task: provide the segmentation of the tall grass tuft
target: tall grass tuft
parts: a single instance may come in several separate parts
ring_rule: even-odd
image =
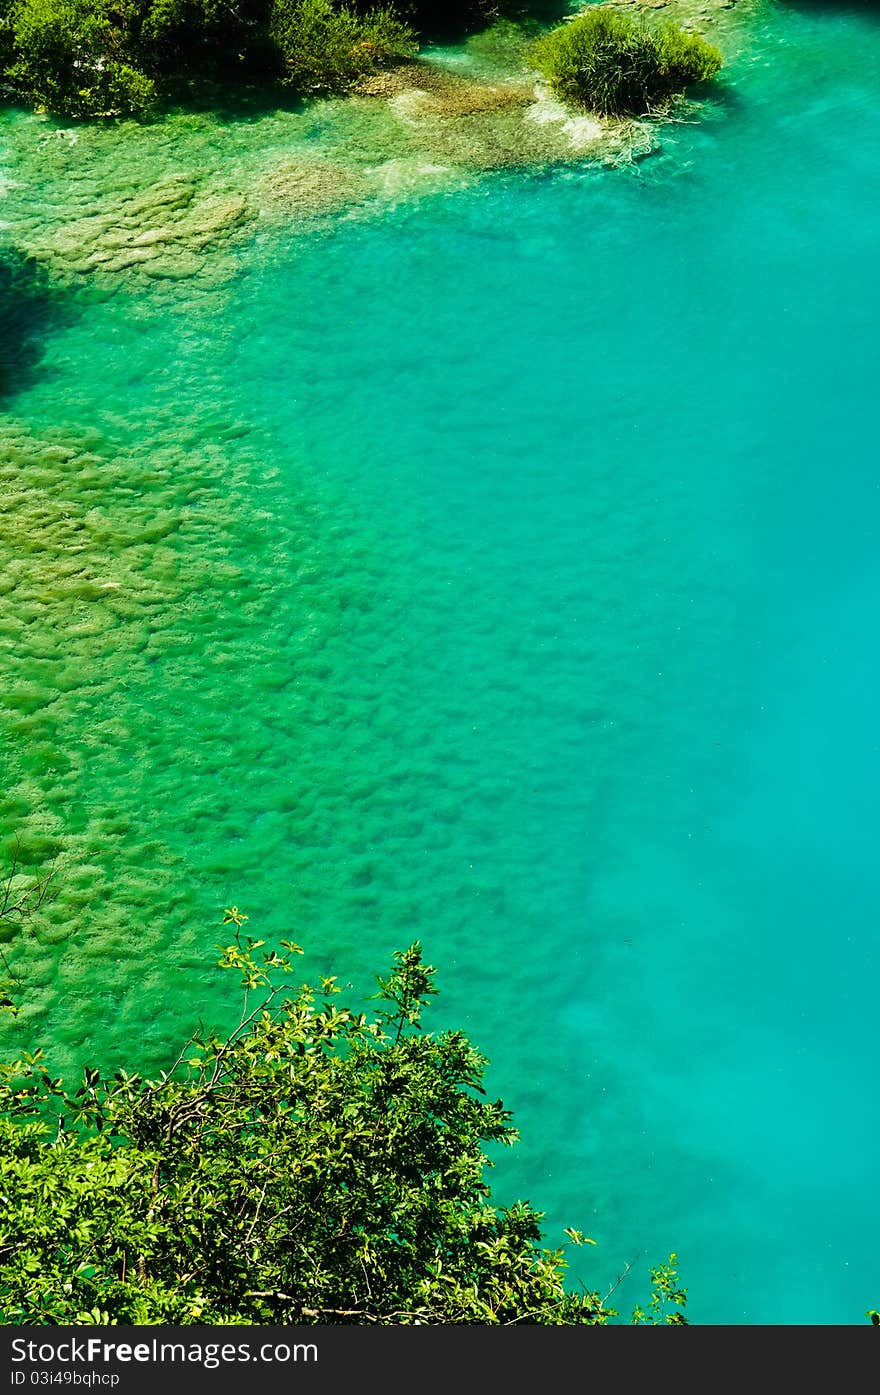
[[[562,100],[607,116],[636,116],[650,113],[693,84],[709,80],[716,75],[722,64],[722,53],[698,34],[685,32],[669,22],[654,27],[605,5],[597,5],[539,38],[530,49],[528,58]]]

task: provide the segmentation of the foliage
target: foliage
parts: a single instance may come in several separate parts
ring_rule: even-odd
[[[418,51],[414,31],[391,7],[373,9],[362,15],[346,5],[335,5],[332,0],[273,0],[270,33],[280,57],[286,81],[300,92],[342,91],[359,77],[392,61],[413,56]]]
[[[555,93],[563,100],[607,116],[647,114],[690,85],[713,78],[722,65],[722,53],[697,34],[687,33],[668,23],[651,27],[644,22],[604,5],[597,5],[539,38],[530,50],[530,62],[546,77]]]
[[[12,61],[13,53],[13,25],[12,14],[14,0],[0,0],[0,78],[7,69]]]
[[[18,0],[11,12],[13,35],[13,54],[6,73],[7,80],[31,100],[51,110],[73,115],[145,113],[155,101],[155,85],[151,77],[139,67],[131,51],[130,9],[111,0]]]
[[[417,52],[415,31],[395,8],[388,6],[358,10],[339,0],[217,0],[0,0],[0,75],[11,92],[53,112],[74,116],[147,114],[178,79],[228,78],[240,73],[285,82],[299,92],[344,91],[357,78],[383,64],[412,56]]]
[[[686,1302],[686,1291],[679,1286],[676,1265],[677,1256],[673,1252],[666,1263],[651,1270],[652,1289],[647,1311],[637,1305],[633,1312],[633,1323],[637,1325],[687,1325],[687,1319],[684,1314]]]
[[[57,113],[73,116],[147,114],[184,84],[244,77],[282,83],[299,93],[344,92],[360,77],[385,64],[414,57],[419,33],[456,33],[486,22],[515,0],[349,0],[155,0],[0,0],[0,81],[10,94]]]
[[[234,906],[225,915],[234,937],[222,950],[220,964],[241,978],[242,1015],[228,1036],[200,1032],[189,1040],[172,1068],[150,1081],[120,1068],[112,1077],[88,1068],[75,1092],[51,1076],[40,1053],[23,1056],[0,1073],[0,1321],[16,1324],[106,1323],[231,1324],[350,1323],[607,1324],[616,1314],[597,1293],[566,1291],[564,1252],[541,1246],[540,1215],[527,1202],[497,1208],[484,1181],[488,1145],[512,1144],[517,1136],[500,1101],[488,1100],[481,1084],[486,1063],[460,1032],[423,1033],[421,1019],[435,980],[417,944],[395,955],[391,973],[381,980],[371,1016],[339,1005],[335,979],[283,993],[299,947],[285,941],[278,952],[243,934],[245,917]],[[648,1309],[653,1319],[667,1298],[683,1308],[673,1268],[662,1267]],[[593,1243],[571,1228],[572,1244]]]

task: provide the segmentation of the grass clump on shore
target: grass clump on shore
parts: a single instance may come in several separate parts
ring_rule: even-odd
[[[355,79],[396,60],[416,55],[417,44],[414,30],[390,5],[361,14],[347,6],[335,7],[331,0],[302,0],[293,4],[284,4],[283,0],[273,6],[270,28],[271,38],[278,52],[287,82],[300,92],[341,91]]]
[[[531,63],[548,81],[555,94],[564,101],[606,116],[637,116],[649,114],[692,85],[715,77],[723,62],[720,51],[697,34],[681,30],[668,21],[656,27],[606,6],[596,6],[539,38],[528,52]]]

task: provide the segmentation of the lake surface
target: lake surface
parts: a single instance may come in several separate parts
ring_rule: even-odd
[[[665,127],[652,157],[614,170],[583,163],[497,171],[454,188],[390,199],[379,217],[339,212],[309,230],[268,223],[238,239],[216,279],[69,283],[21,261],[75,161],[86,211],[97,180],[123,179],[127,126],[114,164],[90,138],[14,112],[0,122],[0,201],[15,351],[0,377],[0,624],[4,777],[0,813],[7,858],[18,835],[32,861],[60,854],[59,897],[19,955],[25,1010],[3,1030],[6,1048],[43,1041],[59,1069],[93,1059],[158,1066],[197,1020],[221,1012],[224,986],[209,964],[225,906],[238,903],[259,933],[290,933],[306,947],[305,974],[334,973],[363,994],[394,951],[419,937],[440,978],[434,1024],[462,1025],[490,1059],[487,1087],[512,1109],[523,1139],[494,1169],[497,1200],[524,1195],[545,1212],[548,1244],[574,1224],[597,1240],[572,1272],[603,1292],[633,1262],[613,1299],[624,1314],[645,1294],[647,1268],[676,1251],[694,1323],[858,1324],[880,1300],[880,1218],[874,1197],[880,1125],[876,1085],[878,690],[877,232],[880,203],[880,27],[870,9],[779,5],[756,11],[731,52],[717,95],[691,123]],[[247,160],[266,124],[171,125],[167,161]]]

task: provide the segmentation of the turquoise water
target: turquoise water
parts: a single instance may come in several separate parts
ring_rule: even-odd
[[[236,900],[261,930],[292,931],[308,947],[307,970],[338,972],[360,992],[394,949],[419,936],[441,975],[436,1020],[463,1025],[491,1060],[488,1087],[513,1109],[523,1140],[495,1169],[498,1198],[524,1194],[546,1211],[549,1241],[574,1224],[598,1240],[575,1273],[603,1290],[633,1261],[614,1298],[623,1312],[643,1296],[646,1268],[676,1250],[696,1323],[858,1323],[878,1300],[880,1224],[871,1192],[880,1132],[875,1086],[877,737],[875,352],[880,33],[868,12],[778,8],[757,19],[702,120],[663,131],[661,152],[631,168],[562,167],[500,172],[455,192],[390,205],[381,218],[342,217],[307,236],[271,225],[241,240],[224,285],[80,291],[57,307],[32,293],[34,353],[0,440],[7,527],[2,605],[6,705],[3,827],[63,856],[62,890],[46,931],[21,962],[31,1001],[9,1037],[41,1029],[63,1064],[94,1052],[157,1059],[198,1014],[218,1010],[213,975],[199,967],[224,905]]]

